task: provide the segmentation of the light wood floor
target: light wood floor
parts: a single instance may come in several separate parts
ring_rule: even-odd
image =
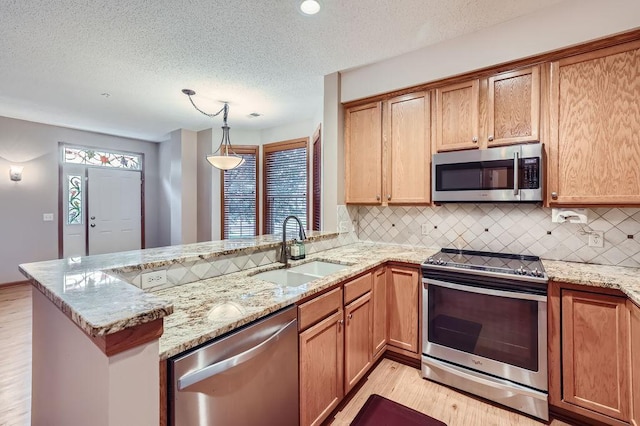
[[[474,398],[422,378],[419,370],[398,363],[384,358],[370,374],[366,381],[358,391],[329,424],[337,426],[349,425],[369,396],[375,393],[426,414],[444,422],[449,426],[487,426],[491,425],[518,426],[540,426],[546,424],[523,415],[487,403],[479,399]],[[557,420],[552,420],[549,424],[553,426],[562,426],[570,424]]]
[[[0,426],[21,426],[30,424],[31,376],[31,337],[32,333],[31,326],[32,310],[31,285],[0,287]]]

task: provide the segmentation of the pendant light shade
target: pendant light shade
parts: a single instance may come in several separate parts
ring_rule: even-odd
[[[232,150],[229,135],[229,125],[228,127],[227,122],[229,107],[225,101],[223,108],[215,114],[210,114],[203,111],[196,106],[191,97],[196,93],[190,89],[183,89],[182,92],[188,96],[191,103],[196,110],[205,115],[212,118],[223,112],[223,124],[222,128],[223,132],[222,139],[218,148],[213,154],[206,156],[207,161],[213,166],[221,170],[229,170],[237,168],[244,163],[244,158],[238,155]]]

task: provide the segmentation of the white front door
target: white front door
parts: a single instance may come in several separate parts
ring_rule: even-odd
[[[89,167],[88,172],[87,198],[88,206],[88,255],[108,253],[141,249],[141,172],[137,171],[106,169]]]

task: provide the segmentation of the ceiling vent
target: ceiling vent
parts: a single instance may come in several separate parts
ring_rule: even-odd
[[[256,118],[261,116],[263,115],[255,112],[248,114],[249,119],[250,118]]]

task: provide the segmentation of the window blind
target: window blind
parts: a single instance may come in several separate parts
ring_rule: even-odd
[[[286,216],[293,215],[298,217],[302,223],[304,228],[307,229],[307,189],[308,185],[307,154],[307,141],[294,144],[283,144],[281,148],[265,145],[264,170],[265,234],[282,233],[282,225]],[[293,236],[298,235],[296,231],[298,226],[295,221],[289,221],[287,234]]]
[[[313,142],[313,165],[312,169],[313,177],[313,210],[312,229],[315,231],[321,231],[321,167],[322,161],[320,136]]]
[[[232,148],[236,153],[244,158],[245,162],[235,169],[223,171],[222,217],[223,227],[223,239],[229,239],[256,236],[257,226],[257,147],[252,148]]]

